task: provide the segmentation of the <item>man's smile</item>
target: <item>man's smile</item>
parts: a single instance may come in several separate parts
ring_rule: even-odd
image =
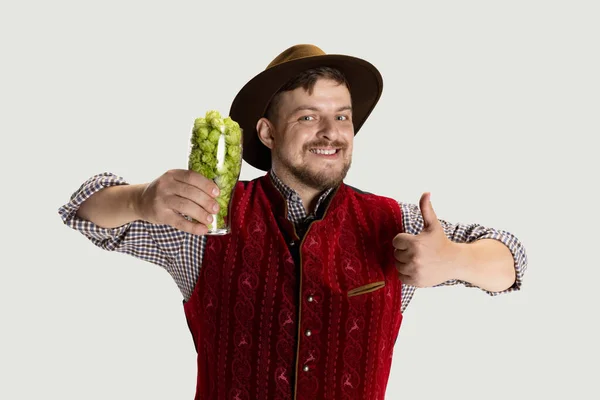
[[[308,151],[319,158],[332,159],[334,159],[339,158],[340,150],[342,149],[336,148],[312,148]]]

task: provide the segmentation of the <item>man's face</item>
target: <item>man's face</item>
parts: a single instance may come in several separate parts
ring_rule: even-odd
[[[276,121],[272,121],[275,128],[272,152],[273,166],[277,175],[285,175],[311,188],[322,190],[339,184],[345,177],[351,165],[354,131],[352,120],[351,97],[347,87],[332,80],[318,79],[311,95],[301,87],[294,90],[282,93],[278,106]]]

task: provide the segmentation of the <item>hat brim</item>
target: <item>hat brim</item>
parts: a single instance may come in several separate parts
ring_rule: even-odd
[[[271,150],[260,141],[256,129],[257,121],[264,116],[267,107],[275,93],[292,78],[298,74],[308,69],[322,66],[326,66],[338,69],[344,74],[349,84],[352,101],[354,131],[356,135],[378,102],[383,90],[383,81],[380,72],[370,63],[362,59],[346,55],[328,54],[297,59],[280,64],[267,69],[256,76],[245,85],[237,95],[231,105],[230,116],[234,121],[238,122],[243,130],[243,159],[257,169],[268,171],[271,167]]]

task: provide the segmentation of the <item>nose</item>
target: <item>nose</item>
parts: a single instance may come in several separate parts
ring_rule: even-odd
[[[321,119],[321,121],[317,135],[321,138],[325,138],[331,141],[337,140],[340,137],[339,128],[336,124],[336,121],[328,118]]]

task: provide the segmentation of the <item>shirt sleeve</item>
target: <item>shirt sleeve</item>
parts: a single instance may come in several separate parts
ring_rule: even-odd
[[[513,257],[516,275],[516,279],[512,286],[502,291],[494,292],[479,288],[491,296],[517,291],[521,289],[523,277],[527,267],[527,257],[525,249],[521,242],[514,235],[507,231],[484,227],[478,224],[469,224],[451,223],[441,219],[440,222],[448,238],[453,241],[459,243],[469,243],[484,239],[495,239],[505,244],[510,251]],[[423,230],[424,224],[423,218],[418,205],[414,204],[399,203],[402,210],[405,232],[415,235],[419,234]],[[403,313],[413,296],[416,288],[413,286],[403,284],[402,289],[402,311]],[[450,286],[459,284],[469,287],[477,287],[467,282],[454,279],[442,283],[435,286]]]
[[[121,252],[160,266],[171,272],[181,248],[185,233],[167,225],[152,224],[141,220],[134,221],[115,228],[102,228],[90,221],[80,218],[76,214],[82,203],[95,193],[104,188],[117,185],[124,185],[128,184],[123,178],[107,172],[93,176],[83,183],[78,190],[73,193],[68,203],[60,207],[58,211],[64,224],[84,235],[95,245],[105,250]]]

